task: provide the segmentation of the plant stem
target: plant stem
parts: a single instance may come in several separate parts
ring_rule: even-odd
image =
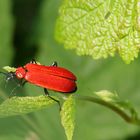
[[[81,100],[88,101],[99,104],[105,106],[109,108],[115,112],[120,116],[122,117],[120,118],[123,118],[126,122],[138,125],[140,125],[140,120],[136,117],[132,117],[132,115],[128,115],[126,112],[116,105],[110,102],[107,102],[101,99],[94,97],[90,96],[86,96],[76,95],[76,97],[75,95],[76,99]]]

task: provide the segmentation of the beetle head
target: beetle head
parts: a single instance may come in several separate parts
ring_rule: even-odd
[[[12,79],[15,79],[16,76],[14,72],[10,72],[6,73],[6,81],[8,81]]]
[[[18,67],[20,68],[17,68],[15,74],[18,79],[20,79],[24,78],[26,73],[26,69],[22,67]]]

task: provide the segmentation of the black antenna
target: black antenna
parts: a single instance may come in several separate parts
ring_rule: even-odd
[[[14,95],[15,95],[17,94],[13,92],[19,87],[21,87],[21,85],[20,84],[16,84],[18,85],[14,87],[11,92],[9,96],[8,95],[9,98],[13,96]]]
[[[16,77],[15,73],[14,72],[10,72],[4,73],[6,72],[0,72],[1,73],[5,75],[6,77],[5,84],[5,88],[6,88],[9,81],[12,80],[17,84],[12,90],[9,96],[9,98],[13,96],[11,95],[14,95],[14,91],[19,87],[20,87],[25,83],[22,83],[23,80],[16,81],[18,80]]]

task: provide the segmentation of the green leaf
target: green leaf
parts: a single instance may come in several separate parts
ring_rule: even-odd
[[[15,72],[16,70],[16,68],[8,66],[5,66],[2,68],[8,72]]]
[[[96,59],[102,58],[106,58],[109,56],[114,56],[117,51],[126,63],[130,63],[133,59],[138,57],[138,55],[140,44],[140,22],[139,18],[140,8],[140,1],[132,0],[105,0],[107,1],[101,0],[81,0],[77,1],[71,0],[64,0],[60,8],[59,13],[59,17],[57,21],[56,28],[56,38],[59,42],[63,43],[66,48],[72,49],[76,49],[77,54],[82,55],[89,55]]]
[[[124,65],[121,60],[117,57],[110,59],[99,61],[94,61],[89,57],[79,57],[72,51],[67,51],[59,44],[54,40],[54,27],[57,15],[57,11],[60,4],[60,0],[46,0],[42,3],[41,10],[41,15],[38,21],[39,23],[38,27],[41,29],[39,33],[40,37],[38,57],[38,61],[45,65],[50,65],[55,60],[57,60],[59,66],[62,66],[69,69],[77,75],[78,79],[78,89],[75,94],[85,95],[93,96],[93,91],[98,91],[102,89],[107,89],[118,92],[122,99],[128,99],[136,108],[140,114],[139,104],[140,94],[140,85],[139,87],[140,79],[140,74],[139,70],[140,62],[138,59],[130,65]],[[117,139],[118,140],[122,140],[126,139],[130,137],[136,137],[139,131],[139,127],[132,125],[126,123],[117,115],[112,111],[106,108],[92,103],[81,102],[77,102],[76,118],[76,124],[81,127],[75,127],[76,133],[74,133],[74,139],[79,140],[95,138],[93,139],[98,140],[104,140],[104,138],[111,140]],[[59,125],[59,121],[58,107],[50,108],[37,112],[34,112],[33,115],[35,115],[38,122],[40,126],[40,132],[47,139],[53,140],[58,139],[65,139],[63,135],[62,136],[63,131],[61,125]],[[38,92],[42,93],[42,89],[38,88],[38,87],[27,84],[24,89],[26,88],[27,93],[36,93],[38,96]],[[55,136],[53,131],[51,131],[55,129]],[[35,119],[34,124],[37,124]],[[31,115],[32,122],[33,120]],[[94,117],[87,117],[92,116]]]
[[[55,102],[46,96],[38,96],[36,97],[13,97],[4,101],[0,106],[0,118],[13,116],[16,115],[20,115],[25,114],[38,110],[46,108],[47,106],[52,104]]]
[[[102,90],[98,92],[95,92],[96,95],[105,101],[108,101],[109,102],[118,100],[118,95],[115,93],[113,93],[109,91],[105,90]]]
[[[61,118],[61,122],[65,130],[66,135],[68,140],[72,140],[73,134],[75,124],[74,120],[75,122],[75,101],[73,95],[70,95],[66,100],[63,105],[62,108],[61,113],[60,111]]]

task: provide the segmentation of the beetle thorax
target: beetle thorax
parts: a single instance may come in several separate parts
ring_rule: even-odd
[[[15,73],[17,78],[20,79],[24,78],[26,73],[26,70],[22,67],[18,67],[20,68],[17,68]]]

